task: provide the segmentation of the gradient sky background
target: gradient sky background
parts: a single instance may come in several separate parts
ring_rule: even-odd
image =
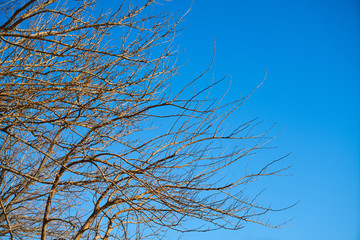
[[[265,200],[271,201],[275,207],[281,207],[300,201],[299,205],[271,217],[276,222],[295,217],[292,225],[280,230],[267,228],[251,224],[239,231],[220,231],[208,233],[193,233],[182,236],[186,240],[205,239],[288,240],[360,240],[359,227],[359,171],[360,73],[360,35],[360,11],[359,0],[304,0],[300,1],[260,0],[245,1],[239,0],[195,0],[190,11],[181,26],[187,28],[174,40],[184,52],[179,57],[179,63],[188,62],[180,71],[177,80],[193,78],[208,66],[213,53],[214,39],[216,43],[216,56],[212,71],[217,79],[228,73],[232,78],[231,90],[227,98],[237,98],[241,94],[247,94],[260,83],[268,70],[266,81],[238,113],[232,116],[231,121],[237,124],[257,116],[269,126],[276,122],[276,130],[285,130],[271,145],[278,147],[269,154],[276,156],[292,152],[286,161],[295,164],[288,172],[293,176],[268,179],[261,184],[267,189],[264,195]],[[163,2],[163,8],[181,15],[191,6],[191,0],[175,0],[171,2]]]
[[[256,188],[265,189],[264,198],[265,202],[272,202],[275,208],[286,207],[300,200],[297,205],[287,210],[270,216],[273,222],[278,223],[293,218],[292,224],[284,229],[272,229],[252,224],[246,225],[244,229],[237,231],[222,230],[208,233],[190,233],[182,235],[185,240],[360,240],[360,206],[359,152],[360,140],[360,1],[353,0],[193,0],[174,0],[161,2],[159,8],[182,15],[192,6],[180,27],[187,27],[174,39],[174,44],[184,51],[179,57],[179,65],[185,64],[173,82],[193,79],[207,68],[213,55],[214,39],[216,43],[215,60],[210,73],[203,80],[207,83],[211,82],[212,72],[217,80],[227,74],[233,80],[227,100],[236,99],[251,92],[263,79],[267,71],[267,77],[264,83],[241,109],[232,116],[230,123],[237,125],[257,117],[264,122],[265,128],[277,123],[273,132],[282,132],[280,136],[269,145],[278,147],[262,154],[272,159],[291,153],[285,164],[294,164],[288,173],[293,176],[271,178],[261,182]]]

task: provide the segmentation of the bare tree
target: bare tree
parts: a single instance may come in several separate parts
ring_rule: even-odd
[[[236,180],[224,178],[227,169],[264,145],[269,139],[265,134],[254,134],[254,122],[247,122],[231,130],[223,127],[225,121],[247,98],[240,99],[228,104],[221,104],[221,100],[211,98],[210,93],[217,83],[213,83],[190,96],[184,93],[194,86],[200,77],[195,79],[177,93],[171,92],[170,81],[177,70],[172,57],[175,53],[170,48],[178,21],[163,13],[157,13],[155,0],[146,0],[134,5],[126,1],[121,2],[115,12],[105,12],[100,10],[95,0],[62,1],[50,0],[37,0],[17,1],[10,0],[1,4],[0,53],[0,236],[11,239],[155,239],[165,236],[167,231],[207,231],[220,228],[241,229],[246,221],[273,227],[264,215],[272,209],[261,204],[256,197],[247,196],[243,191],[247,184],[264,176],[275,175],[281,171],[269,169],[275,161],[252,173],[240,169]]]

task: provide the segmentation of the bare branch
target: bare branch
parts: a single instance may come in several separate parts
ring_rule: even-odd
[[[122,1],[117,9],[103,13],[95,0],[63,1],[32,0],[8,2],[1,6],[4,16],[9,16],[0,29],[0,237],[9,239],[161,239],[170,232],[207,231],[218,229],[241,229],[247,221],[274,228],[280,225],[268,223],[267,214],[276,210],[260,202],[259,195],[251,196],[244,190],[248,184],[261,178],[281,174],[287,167],[276,167],[278,160],[265,163],[259,168],[247,169],[244,159],[262,149],[272,139],[267,131],[258,133],[256,120],[248,121],[231,129],[226,127],[228,119],[251,95],[223,104],[224,99],[211,98],[213,90],[217,91],[224,79],[210,81],[208,85],[194,92],[189,91],[203,81],[211,66],[177,92],[171,92],[171,81],[177,72],[174,58],[176,54],[171,45],[178,23],[182,21],[164,13],[156,13],[156,1]],[[236,176],[226,176],[228,169],[240,168]]]

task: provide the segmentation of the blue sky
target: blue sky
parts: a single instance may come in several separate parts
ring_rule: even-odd
[[[232,86],[225,100],[234,100],[249,93],[260,84],[266,74],[266,81],[231,118],[228,123],[235,126],[257,117],[264,122],[262,126],[266,129],[276,123],[273,133],[282,133],[269,145],[277,149],[264,151],[260,156],[269,159],[276,159],[291,152],[284,165],[293,164],[292,168],[286,172],[291,176],[271,178],[262,181],[251,190],[266,189],[263,195],[264,202],[271,202],[274,208],[282,208],[299,201],[297,205],[287,210],[268,216],[275,224],[294,218],[290,225],[283,229],[273,229],[251,224],[238,231],[221,230],[207,233],[190,233],[182,235],[184,240],[226,240],[360,240],[360,234],[360,173],[359,149],[360,143],[360,2],[356,0],[221,0],[177,0],[169,1],[159,0],[160,4],[159,8],[182,16],[191,6],[190,12],[185,16],[179,28],[185,27],[174,40],[174,45],[183,51],[178,57],[179,65],[183,65],[173,82],[188,82],[205,70],[211,61],[213,54],[214,42],[216,43],[215,60],[210,72],[202,80],[205,85],[211,82],[212,75],[218,80],[226,75]],[[215,92],[221,97],[224,89]]]
[[[239,231],[222,231],[207,233],[193,233],[182,236],[185,240],[200,239],[293,240],[317,240],[321,239],[334,240],[356,240],[360,239],[359,226],[359,177],[360,93],[360,3],[355,0],[316,0],[288,1],[271,0],[236,1],[194,0],[190,13],[184,19],[181,27],[188,27],[174,40],[184,52],[179,56],[179,63],[188,63],[180,69],[178,79],[191,79],[207,67],[212,57],[214,41],[216,41],[215,61],[212,70],[214,76],[219,78],[227,74],[232,80],[231,90],[227,99],[238,98],[240,94],[247,94],[260,83],[267,72],[266,81],[249,100],[239,112],[232,116],[231,121],[236,124],[258,116],[268,126],[276,123],[275,131],[285,131],[270,145],[278,148],[264,154],[275,156],[292,152],[287,161],[295,165],[288,171],[292,176],[270,179],[261,183],[266,190],[264,198],[279,207],[300,201],[299,205],[271,217],[276,221],[295,218],[291,226],[280,230],[250,225]],[[163,8],[181,15],[192,5],[190,0],[175,0],[171,2],[163,2]]]

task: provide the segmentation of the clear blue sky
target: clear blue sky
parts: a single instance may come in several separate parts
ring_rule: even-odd
[[[260,83],[267,70],[269,74],[264,84],[250,99],[243,109],[234,115],[231,120],[236,124],[257,116],[269,126],[276,122],[276,129],[285,131],[270,145],[279,147],[268,154],[278,155],[292,153],[287,160],[295,165],[289,171],[293,176],[266,180],[262,184],[266,191],[264,197],[278,207],[301,200],[299,204],[291,209],[273,216],[275,222],[294,217],[293,224],[286,228],[279,230],[250,225],[239,231],[220,231],[216,232],[184,235],[185,240],[205,239],[288,240],[360,240],[359,225],[359,170],[360,74],[360,16],[359,0],[304,0],[300,1],[260,0],[247,1],[237,0],[194,0],[191,10],[182,25],[187,27],[174,41],[186,52],[179,56],[179,61],[188,63],[180,71],[178,78],[190,79],[206,68],[211,59],[214,38],[216,42],[216,57],[212,71],[217,78],[227,74],[231,75],[232,83],[229,98],[236,98],[241,94],[247,94]],[[181,15],[191,4],[190,0],[175,0],[171,2],[164,2],[163,8]]]
[[[175,40],[174,44],[184,51],[179,57],[179,64],[188,63],[179,70],[179,74],[174,81],[191,80],[208,67],[212,57],[214,40],[216,44],[215,62],[211,71],[217,79],[227,74],[233,80],[227,100],[236,99],[241,95],[249,94],[262,80],[267,72],[267,77],[265,82],[241,109],[232,116],[230,123],[237,125],[256,117],[264,121],[264,126],[276,125],[274,132],[283,131],[279,137],[270,145],[278,148],[262,154],[272,159],[292,152],[286,161],[295,165],[287,172],[293,176],[267,179],[255,187],[265,189],[264,202],[272,202],[275,208],[285,207],[300,200],[296,206],[288,210],[270,216],[274,223],[294,218],[292,224],[284,229],[272,229],[252,224],[246,225],[244,229],[237,231],[221,231],[206,233],[191,233],[182,235],[184,240],[354,240],[360,240],[360,180],[359,176],[360,168],[359,154],[360,138],[360,0],[178,0],[168,1],[158,0],[163,4],[159,8],[182,15],[192,6],[180,27],[186,27]],[[202,81],[210,82],[213,75],[209,74]]]
[[[266,179],[252,190],[265,189],[264,202],[271,202],[274,208],[285,207],[299,201],[298,205],[290,209],[270,216],[274,224],[293,218],[292,224],[284,229],[272,229],[252,224],[246,225],[244,229],[237,231],[221,231],[206,233],[190,233],[182,235],[184,240],[353,240],[360,240],[359,225],[360,181],[359,177],[360,115],[360,4],[358,0],[221,0],[188,0],[176,0],[170,1],[158,0],[162,4],[157,8],[182,15],[192,6],[191,10],[179,27],[187,27],[174,39],[174,45],[185,51],[179,55],[178,64],[187,64],[179,70],[179,75],[173,80],[174,84],[188,82],[205,70],[211,61],[215,39],[216,43],[215,61],[210,74],[201,79],[206,86],[211,80],[212,72],[217,80],[227,74],[232,80],[231,89],[226,100],[236,99],[251,92],[262,81],[267,71],[267,77],[265,82],[241,109],[232,116],[230,124],[237,125],[257,117],[264,122],[265,127],[276,123],[274,133],[284,130],[280,136],[270,144],[278,149],[264,152],[262,156],[272,159],[291,153],[286,161],[295,165],[287,172],[293,176]]]

